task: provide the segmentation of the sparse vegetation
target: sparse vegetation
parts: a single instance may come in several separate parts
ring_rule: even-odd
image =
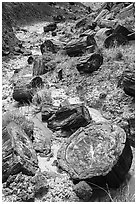
[[[3,58],[3,65],[2,69],[3,75],[3,97],[2,106],[3,116],[2,127],[5,127],[9,122],[13,121],[21,127],[29,137],[33,140],[35,136],[42,133],[35,127],[36,124],[31,120],[36,117],[43,126],[38,114],[41,112],[42,104],[51,105],[57,103],[61,106],[70,104],[69,98],[78,98],[80,102],[87,106],[95,109],[99,111],[105,119],[112,123],[121,126],[126,132],[128,125],[128,121],[135,119],[135,98],[127,95],[122,86],[123,72],[128,69],[135,72],[135,43],[132,41],[125,45],[116,46],[108,49],[103,46],[102,40],[96,39],[97,45],[95,52],[103,56],[103,63],[98,70],[90,74],[80,74],[76,68],[81,56],[73,57],[69,57],[65,50],[61,49],[56,53],[49,52],[44,56],[52,58],[48,63],[49,71],[41,76],[44,84],[43,88],[37,88],[37,91],[29,105],[23,104],[20,106],[11,106],[15,102],[12,97],[14,87],[13,84],[23,75],[32,74],[33,70],[33,63],[28,65],[27,62],[28,57],[22,55],[12,56],[12,58]],[[30,6],[27,8],[25,3],[13,3],[13,9],[11,3],[3,5],[3,11],[4,15],[3,22],[4,26],[3,39],[3,46],[12,46],[12,48],[20,41],[24,40],[23,47],[31,48],[34,54],[34,59],[40,52],[40,45],[47,38],[51,38],[59,41],[62,43],[71,41],[74,38],[78,38],[81,33],[83,28],[75,29],[75,20],[71,17],[79,18],[85,16],[92,19],[96,18],[96,14],[102,3],[85,2],[89,6],[93,5],[91,15],[80,2],[71,5],[64,2],[55,3],[51,4],[47,3],[26,3]],[[42,198],[35,198],[35,202],[79,202],[84,201],[77,197],[73,189],[74,184],[68,175],[58,168],[57,155],[57,150],[66,139],[60,131],[52,133],[52,145],[50,154],[42,160],[45,167],[43,167],[45,172],[51,175],[47,179],[49,189]],[[132,147],[133,157],[132,165],[124,182],[118,189],[112,189],[108,186],[104,188],[98,185],[92,183],[98,189],[90,202],[135,202],[135,182],[135,149]],[[50,32],[43,35],[43,20],[52,21],[52,16],[57,14],[65,16],[65,20],[59,23],[54,37]],[[14,194],[13,186],[11,182],[11,190],[8,189],[5,183],[3,185],[3,201],[18,201],[18,196]],[[118,19],[120,24],[134,30],[135,18],[133,15]],[[18,30],[14,23],[17,19],[17,14],[19,14]],[[14,20],[9,27],[9,19],[7,13],[9,13],[9,17]],[[27,186],[26,179],[28,183],[28,177],[23,177],[25,182],[25,186]],[[130,134],[135,135],[135,130],[133,127]],[[25,14],[22,13],[19,8],[25,9]],[[59,78],[60,69],[63,77]],[[7,34],[9,28],[12,35]],[[14,44],[7,43],[10,39]],[[87,50],[83,55],[90,54]],[[49,133],[44,130],[47,138]],[[26,30],[25,32],[20,29],[20,24],[22,29]],[[13,72],[17,69],[19,72]],[[14,13],[16,7],[17,11]],[[12,74],[15,76],[11,78]]]

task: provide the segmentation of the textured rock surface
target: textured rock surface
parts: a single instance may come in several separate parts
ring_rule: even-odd
[[[26,86],[18,87],[17,86],[14,88],[13,95],[13,99],[16,101],[23,103],[23,102],[28,103],[32,102],[33,94],[33,89],[31,88],[27,88]]]
[[[113,33],[113,34],[106,38],[106,40],[104,42],[104,46],[107,48],[114,47],[127,44],[128,42],[127,38],[120,33]]]
[[[95,49],[96,45],[97,47],[96,42],[92,34],[91,37],[89,34],[88,36],[80,37],[79,39],[75,39],[69,42],[64,48],[66,51],[66,52],[70,57],[82,55],[86,50],[87,47],[91,45],[95,46],[94,47],[94,51]]]
[[[56,23],[51,23],[46,26],[45,25],[43,29],[45,33],[47,32],[56,30],[57,26]]]
[[[2,178],[3,182],[8,178],[10,174],[15,174],[21,171],[25,174],[28,175],[34,175],[38,168],[38,163],[35,151],[34,152],[33,147],[31,141],[24,131],[21,128],[21,127],[14,122],[10,122],[2,131],[2,143],[3,141],[2,150]]]
[[[79,182],[79,183],[75,185],[73,189],[77,196],[81,199],[86,202],[87,201],[88,202],[91,198],[93,193],[92,192],[92,188],[84,181],[83,181]]]
[[[46,194],[48,190],[48,186],[47,179],[44,175],[45,174],[39,173],[38,174],[34,176],[31,180],[32,185],[33,183],[35,194],[37,197],[41,197]]]
[[[102,65],[103,61],[103,56],[99,54],[93,53],[94,54],[89,54],[80,58],[77,65],[77,68],[80,73],[91,73],[98,70],[101,65]]]
[[[132,32],[127,29],[126,27],[119,25],[117,25],[113,32],[114,33],[120,34],[126,37],[133,32],[132,30]]]
[[[53,114],[55,114],[58,108],[58,107],[51,106],[47,105],[43,105],[41,110],[42,120],[43,122],[48,120]]]
[[[21,127],[31,140],[33,140],[33,136],[34,124],[33,122],[29,120],[23,115],[18,111],[16,111],[16,113],[12,111],[10,112],[6,112],[6,113],[2,115],[2,128],[5,128],[10,122],[14,122],[19,125],[21,126]]]
[[[48,123],[48,127],[54,130],[57,130],[62,129],[67,131],[68,130],[72,130],[72,129],[76,130],[80,127],[86,126],[90,121],[90,116],[87,108],[82,105],[69,105],[71,106],[59,108],[54,115],[49,118]]]
[[[125,70],[123,74],[123,84],[124,90],[127,95],[135,97],[135,71]]]
[[[42,45],[41,43],[40,49],[42,54],[46,53],[47,52],[57,53],[58,51],[61,47],[61,43],[58,42],[54,40],[55,41],[51,40],[45,40],[45,41]]]
[[[89,126],[82,128],[79,129],[63,144],[58,153],[58,161],[60,166],[70,174],[73,179],[84,179],[91,178],[97,176],[104,176],[108,174],[112,169],[113,167],[117,162],[125,146],[126,136],[124,130],[117,126],[113,125],[105,124],[105,123],[100,124],[90,125]]]
[[[47,56],[41,56],[37,57],[34,61],[33,68],[33,76],[42,75],[50,71],[55,69],[56,65],[54,61],[51,59],[53,59],[51,55],[50,57],[49,55]]]
[[[82,19],[77,20],[75,27],[78,28],[79,28],[86,25],[87,21],[87,19],[86,18],[82,18]]]
[[[3,183],[3,191],[2,191],[5,196],[6,201],[5,199],[4,201],[13,202],[34,202],[35,198],[35,193],[34,186],[31,181],[32,177],[33,176],[28,176],[21,173],[23,172],[21,172],[15,175],[10,175],[8,179],[7,178],[7,182]]]

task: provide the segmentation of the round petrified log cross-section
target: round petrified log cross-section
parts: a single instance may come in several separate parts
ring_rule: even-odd
[[[126,135],[123,129],[115,125],[103,123],[101,124],[91,124],[86,127],[81,128],[74,133],[62,146],[58,152],[58,160],[59,164],[64,170],[68,172],[73,179],[83,180],[84,179],[90,179],[94,177],[102,176],[106,176],[112,169],[117,162],[124,149],[126,140]]]

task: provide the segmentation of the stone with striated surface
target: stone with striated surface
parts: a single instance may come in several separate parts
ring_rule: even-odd
[[[97,53],[91,53],[93,54],[89,54],[80,58],[79,59],[77,66],[78,71],[81,73],[91,73],[98,70],[101,65],[103,64],[103,56]]]
[[[62,129],[67,131],[68,130],[72,130],[72,129],[76,130],[80,127],[83,127],[89,124],[90,122],[90,117],[88,109],[85,106],[76,104],[77,105],[71,105],[62,107],[57,110],[55,114],[54,114],[49,118],[47,122],[48,124],[48,128],[50,128],[54,130],[57,130]]]
[[[13,99],[21,103],[26,102],[24,103],[28,103],[32,102],[33,94],[33,89],[32,88],[28,88],[24,86],[20,87],[15,86],[17,87],[14,88],[13,95]]]
[[[41,56],[37,57],[34,61],[33,68],[33,76],[43,75],[44,74],[54,69],[55,69],[56,65],[56,64],[52,59],[52,57],[46,56]]]
[[[79,39],[75,39],[69,42],[64,48],[65,51],[66,49],[66,53],[71,57],[75,57],[81,55],[85,52],[87,47],[93,45],[94,47],[94,51],[97,46],[95,39],[94,39],[93,35],[87,35],[89,36],[80,37]]]
[[[32,143],[28,136],[26,134],[21,128],[21,127],[14,122],[10,122],[2,131],[2,143],[3,141],[2,148],[2,181],[5,182],[7,178],[11,175],[18,174],[16,173],[22,172],[27,175],[35,175],[36,172],[38,168],[38,163],[36,153],[33,148]]]
[[[130,96],[135,97],[135,71],[127,70],[125,70],[123,74],[123,85],[125,93]]]
[[[123,178],[128,171],[131,165],[132,159],[132,153],[130,147],[127,145],[128,151],[125,151],[126,134],[124,130],[118,126],[105,123],[101,123],[99,124],[91,124],[83,128],[80,128],[65,141],[58,152],[57,156],[59,164],[63,169],[69,173],[72,178],[80,180],[87,179],[91,181],[95,181],[94,178],[100,178],[100,175],[104,177],[109,174],[111,179],[110,185],[114,182],[113,178],[113,174],[109,173],[113,170],[113,173],[119,174]],[[118,163],[120,157],[123,161],[122,168],[117,166],[120,164]],[[123,157],[122,157],[123,151],[124,153]],[[120,170],[117,169],[121,169],[121,173]],[[127,158],[127,163],[126,161]],[[124,170],[125,167],[125,172]],[[116,168],[116,173],[115,171]]]

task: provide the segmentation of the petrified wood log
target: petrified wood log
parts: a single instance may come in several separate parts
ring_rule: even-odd
[[[75,105],[71,105],[67,107],[62,107],[57,110],[55,114],[54,114],[49,118],[47,122],[48,124],[48,128],[50,128],[54,130],[57,130],[62,129],[66,131],[73,130],[73,129],[76,130],[80,127],[83,127],[90,123],[90,116],[88,111],[87,108],[82,105],[77,105],[77,104]]]
[[[86,50],[87,46],[93,45],[94,47],[94,51],[97,45],[95,40],[92,34],[91,37],[89,34],[88,36],[80,37],[79,39],[75,39],[69,42],[64,48],[65,49],[67,54],[71,57],[75,57],[83,54]]]
[[[130,34],[134,32],[129,31],[126,27],[119,25],[117,25],[113,32],[114,33],[120,34],[119,33],[126,37]]]
[[[43,27],[44,32],[47,33],[47,32],[56,30],[57,26],[57,24],[55,23],[51,23],[48,25]]]
[[[45,42],[40,45],[40,49],[42,54],[49,52],[56,53],[57,53],[60,48],[61,50],[61,44],[59,42],[51,40],[45,40]]]
[[[54,114],[55,114],[58,109],[58,107],[51,106],[47,105],[43,105],[41,110],[42,120],[43,122],[47,122],[50,117]]]
[[[123,74],[123,84],[124,90],[127,95],[135,97],[135,71],[127,70],[125,70]]]
[[[89,54],[80,58],[77,65],[77,68],[80,73],[91,73],[99,69],[99,68],[103,63],[103,56],[99,54],[95,53],[91,54]]]
[[[113,34],[106,38],[106,40],[104,42],[104,46],[107,48],[114,47],[127,44],[128,42],[127,38],[120,33],[113,33]]]
[[[13,99],[17,101],[17,102],[24,103],[28,103],[32,102],[32,100],[34,93],[32,88],[28,88],[25,86],[24,86],[20,87],[22,86],[18,87],[17,86],[14,88],[13,95]]]
[[[33,77],[35,78],[29,77],[24,77],[22,78],[17,81],[13,91],[13,99],[17,101],[23,103],[21,102],[25,102],[27,103],[32,102],[33,95],[34,95],[37,88],[42,88],[43,84],[42,78],[40,77]]]
[[[78,180],[82,180],[86,179],[91,182],[97,182],[97,180],[100,185],[100,177],[106,178],[104,180],[105,182],[107,178],[107,180],[110,186],[117,186],[117,181],[115,184],[115,178],[113,179],[114,174],[119,176],[121,181],[125,175],[129,171],[132,161],[132,152],[129,145],[125,145],[126,139],[126,134],[124,130],[118,126],[106,123],[98,124],[91,124],[83,128],[80,128],[65,141],[62,145],[59,151],[57,156],[59,165],[63,169],[69,173],[72,178]],[[120,167],[119,168],[120,162],[122,162]]]
[[[33,65],[33,76],[42,75],[54,69],[56,66],[55,62],[52,60],[52,57],[46,56],[40,56],[36,58]]]
[[[30,83],[32,88],[37,88],[40,87],[38,88],[42,87],[43,83],[42,78],[38,76],[36,77],[34,77],[31,81]]]
[[[3,127],[2,134],[2,143],[3,141],[2,148],[2,181],[5,182],[7,178],[11,175],[18,174],[16,173],[22,172],[27,175],[35,175],[36,172],[38,168],[38,163],[35,151],[34,152],[33,147],[31,141],[24,131],[21,128],[21,127],[14,122],[12,122],[10,123],[4,129]]]

